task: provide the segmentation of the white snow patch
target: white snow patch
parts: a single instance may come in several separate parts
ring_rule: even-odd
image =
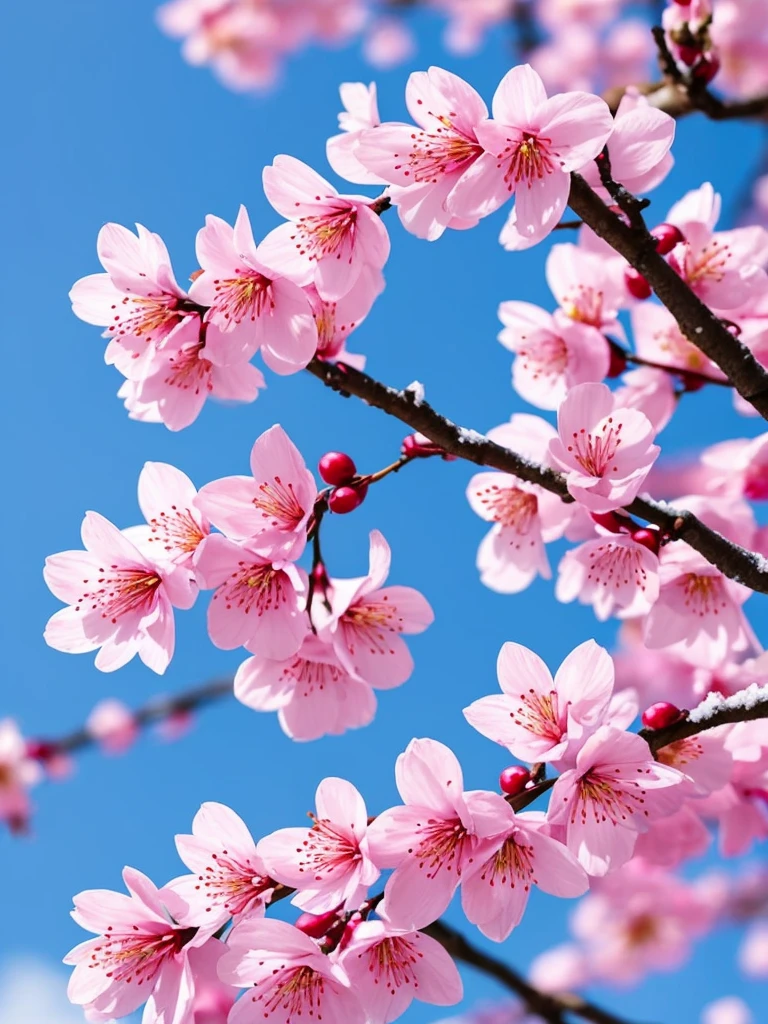
[[[484,435],[475,430],[461,427],[458,428],[459,438],[459,442],[465,444],[476,444],[485,442],[487,439]]]
[[[425,401],[425,387],[420,381],[414,381],[404,389],[405,393],[409,394],[414,405],[419,406]]]
[[[709,693],[705,700],[688,714],[688,720],[694,723],[704,722],[711,718],[718,712],[725,710],[735,710],[742,709],[748,711],[761,704],[768,702],[768,684],[760,685],[754,682],[744,689],[726,698],[715,692]]]

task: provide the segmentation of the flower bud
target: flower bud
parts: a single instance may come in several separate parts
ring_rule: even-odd
[[[636,269],[630,267],[625,270],[625,283],[628,290],[633,297],[641,300],[649,298],[652,293],[652,289],[650,285],[643,275],[639,273]]]
[[[522,792],[531,778],[529,770],[524,767],[519,765],[507,767],[499,775],[499,785],[502,792],[510,796],[515,796]]]
[[[318,471],[324,482],[335,487],[340,487],[347,484],[353,479],[357,472],[355,464],[351,457],[345,453],[331,451],[322,456],[318,464]]]
[[[641,719],[644,727],[655,730],[664,728],[673,724],[683,719],[684,713],[673,704],[666,702],[657,702],[646,709],[642,714]]]

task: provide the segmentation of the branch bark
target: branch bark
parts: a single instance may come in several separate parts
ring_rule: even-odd
[[[458,426],[436,411],[426,402],[416,403],[411,393],[388,387],[364,373],[342,364],[330,364],[314,358],[306,369],[331,389],[347,395],[353,394],[372,406],[378,408],[425,435],[449,453],[481,466],[489,466],[539,485],[567,502],[571,501],[564,478],[552,469],[537,464],[477,433]],[[657,526],[672,538],[685,541],[726,575],[761,593],[768,593],[768,568],[762,556],[739,547],[708,527],[690,512],[677,510],[664,503],[638,498],[625,508],[628,512]]]
[[[692,712],[688,712],[680,721],[658,730],[642,729],[639,734],[645,739],[654,755],[661,748],[711,729],[725,725],[768,718],[768,684],[750,695],[750,690],[743,691],[730,698],[725,698],[720,705],[709,710],[707,701]]]

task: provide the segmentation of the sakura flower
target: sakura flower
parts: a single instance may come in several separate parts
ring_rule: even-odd
[[[11,718],[0,719],[0,821],[6,822],[13,830],[23,830],[29,817],[30,807],[27,790],[41,778],[40,767],[27,755],[27,745],[16,724]]]
[[[389,574],[391,551],[381,532],[374,530],[370,532],[369,573],[366,577],[343,580],[332,580],[328,593],[332,611],[317,633],[321,638],[331,643],[341,664],[349,673],[376,688],[393,688],[405,682],[413,672],[413,659],[401,635],[423,632],[434,620],[434,613],[423,595],[412,588],[400,586],[382,587]]]
[[[234,229],[220,218],[209,215],[197,238],[197,256],[203,271],[192,284],[189,295],[194,301],[210,307],[205,319],[219,327],[207,339],[207,356],[213,363],[224,366],[250,359],[259,349],[266,364],[276,373],[289,374],[304,368],[312,357],[317,346],[317,334],[307,296],[298,285],[265,266],[255,243],[247,210],[241,205]]]
[[[99,649],[95,662],[100,671],[113,671],[123,666],[137,654],[146,666],[161,675],[167,667],[174,651],[174,629],[173,606],[183,609],[191,607],[197,594],[188,573],[165,569],[147,559],[113,524],[95,512],[87,512],[80,531],[86,551],[67,551],[47,557],[44,572],[45,581],[53,594],[68,605],[49,619],[44,636],[50,647],[69,653],[84,653]]]
[[[454,214],[465,219],[487,215],[497,209],[514,193],[516,198],[516,226],[519,233],[531,240],[539,241],[553,229],[566,206],[570,187],[570,172],[578,170],[599,154],[612,132],[613,122],[608,106],[600,98],[579,92],[564,93],[548,99],[541,78],[528,64],[511,68],[502,80],[493,98],[493,119],[480,122],[476,128],[477,138],[487,152],[475,162],[456,188],[447,205]]]
[[[174,566],[193,572],[193,556],[198,546],[210,532],[210,523],[196,506],[195,501],[198,492],[189,477],[171,464],[158,462],[146,462],[140,474],[138,485],[138,501],[148,525],[130,528],[124,534],[148,557],[159,564]]]
[[[405,805],[383,811],[369,827],[367,836],[371,858],[381,868],[396,868],[385,886],[383,914],[395,927],[409,929],[424,927],[435,920],[445,911],[464,874],[473,863],[481,840],[500,834],[507,826],[506,803],[497,793],[464,792],[462,770],[454,754],[445,745],[430,739],[414,739],[396,761],[396,786]]]
[[[219,963],[218,973],[221,980],[248,990],[235,1004],[230,1013],[228,1024],[294,1024],[298,1020],[313,1018],[331,1024],[365,1024],[366,1014],[345,972],[319,949],[316,943],[297,928],[280,920],[251,918],[237,925],[228,939],[228,950]]]
[[[574,897],[582,895],[589,888],[589,881],[583,868],[565,846],[545,834],[536,814],[515,814],[507,804],[508,825],[503,833],[481,844],[473,864],[462,879],[462,907],[469,921],[477,925],[482,933],[494,941],[503,942],[521,921],[533,884],[556,897]]]
[[[584,381],[602,381],[608,372],[610,363],[609,346],[602,334],[595,328],[572,320],[559,312],[551,315],[538,307],[527,302],[509,301],[499,305],[499,316],[504,326],[497,339],[507,348],[517,354],[513,368],[513,387],[525,400],[541,409],[556,409],[564,399],[569,388]]]
[[[457,968],[451,956],[437,940],[418,931],[405,931],[395,928],[386,920],[362,921],[356,928],[351,940],[338,959],[365,1008],[369,1024],[388,1024],[404,1014],[414,999],[434,1005],[447,1006],[460,1002],[463,996],[463,985]]]
[[[224,943],[214,940],[201,947],[196,947],[190,950],[189,959],[195,981],[195,991],[191,1008],[193,1024],[227,1024],[228,1015],[238,994],[238,989],[221,981],[218,975],[218,964],[227,947]]]
[[[556,598],[565,603],[578,599],[582,604],[592,604],[597,618],[603,622],[613,615],[632,617],[648,613],[659,594],[659,560],[657,555],[628,535],[615,534],[602,531],[600,536],[566,552],[559,565]]]
[[[97,742],[102,752],[109,754],[122,754],[131,747],[139,735],[139,726],[133,713],[124,703],[116,699],[106,699],[98,703],[93,709],[86,720],[85,729],[89,736]]]
[[[199,492],[195,501],[197,509],[230,538],[249,542],[250,546],[273,556],[293,560],[299,558],[306,544],[307,524],[317,496],[316,484],[300,453],[281,426],[274,425],[259,436],[253,445],[250,458],[252,476],[225,477],[205,485]]]
[[[654,762],[645,740],[636,735],[624,732],[610,726],[601,726],[586,742],[577,755],[576,766],[560,775],[553,789],[547,818],[552,824],[565,826],[567,846],[590,875],[601,876],[625,864],[632,856],[638,834],[645,831],[654,820],[665,817],[679,808],[684,798],[683,775],[675,769]]]
[[[709,849],[712,839],[711,833],[697,812],[697,800],[688,800],[678,811],[652,824],[647,832],[640,834],[635,845],[634,857],[641,859],[648,864],[669,869],[676,868],[688,860],[701,856]]]
[[[410,75],[406,88],[406,103],[411,116],[418,125],[388,123],[362,134],[356,152],[358,159],[372,173],[395,187],[391,194],[404,226],[419,237],[433,240],[441,236],[446,227],[459,226],[450,208],[450,198],[483,152],[475,131],[477,124],[488,116],[487,107],[476,91],[459,77],[438,67],[432,67],[426,72],[416,72]]]
[[[157,402],[153,401],[144,402],[138,396],[141,382],[125,379],[117,392],[117,397],[122,400],[130,419],[140,422],[155,423],[163,423]]]
[[[205,323],[197,317],[189,317],[150,359],[135,394],[140,406],[152,408],[169,430],[177,431],[189,426],[199,415],[208,397],[237,402],[253,402],[258,396],[258,391],[266,386],[263,374],[246,360],[220,367],[206,357],[208,339],[213,337],[218,329],[212,324]]]
[[[220,803],[208,802],[202,804],[193,821],[193,835],[176,835],[176,844],[179,855],[193,874],[182,876],[169,883],[170,888],[184,900],[189,908],[185,918],[187,923],[204,927],[216,928],[231,919],[241,920],[251,915],[262,916],[275,884],[269,877],[249,831],[240,817],[228,807]]]
[[[707,482],[707,491],[737,497],[744,497],[750,500],[765,500],[768,496],[768,432],[753,439],[740,439],[721,442],[706,449],[701,454],[701,460],[710,471],[710,476]]]
[[[562,537],[573,517],[574,510],[549,491],[509,474],[484,472],[473,476],[467,488],[467,498],[474,512],[483,519],[494,524],[481,543],[477,556],[477,566],[481,573],[481,581],[492,590],[503,593],[516,593],[526,588],[538,575],[549,579],[551,572],[544,545]],[[508,423],[487,431],[488,438],[538,462],[545,461],[549,443],[556,435],[551,425],[541,418],[525,414],[515,414]]]
[[[258,711],[277,711],[280,725],[286,735],[297,741],[313,740],[325,735],[338,735],[350,729],[368,725],[374,717],[377,702],[375,694],[368,683],[357,679],[341,664],[331,644],[323,642],[313,635],[307,635],[299,651],[291,657],[283,660],[272,660],[258,655],[245,660],[238,669],[234,681],[235,696],[245,705]]]
[[[652,425],[656,434],[660,433],[671,419],[677,405],[677,395],[673,376],[667,372],[651,367],[641,366],[622,375],[622,385],[614,391],[615,401],[623,407],[636,409],[645,415]],[[656,495],[656,490],[651,488]]]
[[[344,110],[338,116],[340,134],[328,139],[326,145],[326,155],[328,162],[336,174],[348,181],[360,184],[383,184],[381,178],[363,166],[356,154],[356,150],[365,130],[378,127],[381,123],[378,109],[376,84],[372,83],[368,86],[360,82],[342,83],[339,90]]]
[[[717,380],[725,380],[722,371],[704,355],[702,351],[683,336],[674,318],[663,306],[650,303],[642,303],[634,307],[631,313],[632,330],[637,354],[643,359],[685,371],[690,371]]]
[[[628,89],[623,95],[615,114],[613,130],[608,142],[612,178],[636,195],[646,193],[658,185],[669,173],[674,163],[670,151],[675,135],[675,120],[666,113],[650,105],[647,98],[633,89]],[[597,165],[593,163],[585,166],[580,173],[590,185],[607,201],[612,201],[601,183]]]
[[[615,259],[600,252],[592,251],[585,244],[575,245],[569,243],[553,245],[546,260],[545,271],[547,282],[563,313],[577,323],[594,328],[602,334],[609,334],[619,339],[624,339],[624,331],[618,319],[618,312],[624,300],[623,274],[617,274],[614,269]]]
[[[607,512],[630,503],[637,495],[660,450],[652,441],[655,432],[648,419],[638,410],[619,407],[609,388],[599,383],[584,383],[571,389],[558,410],[558,437],[550,441],[549,455],[566,474],[569,493],[592,512]]]
[[[366,836],[368,817],[363,798],[352,784],[341,778],[326,778],[319,784],[316,794],[316,815],[312,815],[312,828],[285,828],[277,831],[259,841],[258,852],[271,875],[279,881],[298,890],[292,902],[307,912],[321,914],[341,906],[346,911],[356,910],[366,898],[368,888],[379,877],[380,872],[371,859]]]
[[[214,646],[227,650],[243,646],[264,656],[278,660],[289,657],[298,651],[310,627],[304,608],[304,600],[307,588],[306,575],[290,562],[274,561],[246,545],[240,545],[219,534],[212,534],[201,544],[196,556],[196,568],[201,588],[216,589],[208,609],[208,631]]]
[[[730,782],[720,790],[696,801],[696,808],[703,817],[716,820],[719,827],[719,846],[723,856],[731,857],[746,853],[755,841],[761,841],[768,837],[768,818],[765,795],[768,790],[768,734],[764,720],[738,725],[731,728],[726,744],[733,758],[733,768]]]
[[[534,652],[519,644],[508,642],[501,647],[497,662],[497,675],[503,694],[481,698],[463,710],[466,720],[484,736],[506,747],[520,760],[530,762],[562,760],[573,741],[581,740],[585,732],[599,724],[608,707],[612,695],[614,675],[612,661],[606,650],[590,640],[576,647],[565,659],[553,679],[546,665]]]
[[[277,156],[271,166],[264,169],[263,179],[265,192],[271,205],[290,222],[271,231],[262,242],[259,252],[265,264],[283,273],[301,286],[313,283],[322,298],[331,301],[339,300],[351,290],[366,264],[380,272],[388,258],[390,247],[387,231],[366,197],[341,195],[311,168],[291,156]]]
[[[99,935],[73,948],[63,960],[75,968],[69,981],[68,994],[70,1001],[102,1015],[100,1019],[126,1016],[146,1002],[143,1019],[146,1024],[162,1024],[166,1021],[184,1021],[194,999],[194,975],[190,961],[190,951],[207,943],[218,953],[219,941],[209,938],[211,931],[188,926],[185,918],[186,904],[170,890],[157,888],[147,877],[127,866],[122,875],[130,895],[104,890],[85,891],[75,897],[72,916],[78,925]]]
[[[716,729],[705,732],[668,744],[656,751],[656,759],[661,763],[675,768],[687,777],[689,784],[688,790],[695,796],[707,795],[720,789],[730,782],[733,771],[733,755],[726,745],[727,732]]]
[[[348,337],[362,322],[370,312],[374,302],[384,289],[384,281],[380,272],[366,265],[361,272],[354,286],[344,297],[337,301],[327,301],[321,298],[313,284],[305,287],[311,305],[318,333],[317,354],[318,359],[343,362],[361,370],[365,364],[365,357],[347,352],[345,347]]]

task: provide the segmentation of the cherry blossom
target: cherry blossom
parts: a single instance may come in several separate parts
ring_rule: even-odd
[[[288,828],[279,830],[259,841],[258,851],[270,874],[281,883],[299,890],[292,902],[307,912],[321,914],[339,907],[346,911],[356,910],[364,900],[369,886],[378,879],[380,872],[371,859],[366,835],[368,816],[363,798],[354,786],[346,780],[332,777],[324,779],[319,785],[316,794],[316,815],[312,815],[312,828]]]
[[[754,1024],[755,1019],[747,1004],[738,996],[725,996],[707,1005],[702,1012],[701,1024]]]
[[[251,915],[262,916],[275,884],[268,875],[249,831],[238,815],[228,807],[220,803],[208,802],[203,804],[193,820],[193,835],[176,835],[176,846],[181,858],[193,874],[182,876],[168,884],[189,906],[185,919],[188,923],[202,927],[215,928],[231,919],[242,920]]]
[[[639,410],[619,407],[611,391],[603,384],[585,383],[571,389],[558,410],[558,436],[550,442],[549,453],[554,462],[565,471],[569,493],[592,512],[608,512],[631,502],[637,495],[660,450],[652,441],[655,430],[647,418]]]
[[[40,779],[42,774],[39,765],[29,758],[26,743],[13,719],[5,718],[0,720],[0,821],[7,822],[13,830],[23,830],[29,817],[30,809],[28,789]]]
[[[166,569],[146,558],[113,524],[95,512],[87,512],[80,532],[86,550],[61,552],[45,559],[44,579],[53,594],[69,606],[50,617],[45,632],[45,640],[52,648],[69,653],[85,653],[99,649],[94,664],[102,671],[113,671],[123,666],[137,654],[145,665],[161,675],[173,656],[175,637],[173,607],[188,608],[195,602],[196,590],[185,569]]]
[[[129,528],[125,534],[145,555],[159,564],[182,567],[194,573],[193,562],[194,554],[199,545],[210,532],[210,523],[196,506],[197,489],[187,475],[170,464],[158,462],[146,462],[139,476],[137,500],[148,525]]]
[[[256,654],[243,662],[236,673],[234,683],[235,695],[243,704],[257,711],[277,711],[280,726],[289,737],[298,741],[314,740],[326,735],[338,735],[349,729],[370,725],[376,710],[376,695],[368,683],[356,678],[341,664],[331,644],[323,642],[313,635],[307,635],[297,653],[289,658],[275,661]]]
[[[705,449],[701,454],[701,461],[712,472],[706,486],[706,490],[731,497],[744,497],[752,501],[768,499],[768,432],[753,439],[743,439],[724,441]]]
[[[566,603],[577,599],[583,604],[592,604],[598,619],[604,621],[613,615],[632,617],[649,613],[659,594],[659,560],[657,555],[628,534],[615,534],[600,529],[598,537],[566,552],[558,568],[558,578],[555,592],[558,600]]]
[[[614,674],[612,660],[603,647],[590,640],[577,647],[566,657],[553,679],[545,663],[532,651],[517,643],[507,642],[501,648],[497,662],[497,674],[503,695],[484,697],[463,710],[466,720],[486,737],[508,748],[513,755],[524,762],[559,761],[582,739],[586,731],[600,723],[612,695]]]
[[[573,321],[596,329],[602,334],[609,334],[613,337],[623,339],[624,331],[618,319],[618,311],[624,303],[624,290],[623,277],[615,273],[615,256],[607,257],[605,253],[592,251],[584,244],[575,245],[568,243],[553,245],[546,260],[545,271],[547,282],[562,312]],[[586,233],[582,230],[580,238],[586,241]],[[600,350],[595,338],[593,345]]]
[[[434,620],[432,609],[422,594],[410,587],[396,586],[382,587],[389,573],[391,554],[389,546],[379,531],[370,532],[369,572],[366,577],[332,581],[327,593],[332,609],[321,622],[318,635],[332,644],[341,665],[353,676],[364,680],[376,689],[397,687],[409,678],[413,670],[413,659],[401,634],[422,633]],[[322,613],[320,602],[316,600],[317,608],[313,605],[313,615]]]
[[[386,920],[362,921],[355,929],[352,938],[338,959],[365,1008],[369,1024],[388,1024],[402,1015],[409,1007],[414,999],[434,1005],[447,1006],[460,1002],[463,996],[463,987],[457,967],[449,954],[439,942],[419,931],[405,931],[395,928]]]
[[[365,131],[379,126],[381,122],[378,109],[376,84],[372,83],[367,86],[360,82],[347,82],[338,87],[344,109],[338,116],[339,126],[341,133],[328,139],[326,145],[326,155],[328,162],[336,174],[348,181],[360,184],[381,184],[385,183],[376,175],[363,166],[356,154],[356,149]]]
[[[346,349],[346,342],[349,336],[367,317],[376,299],[384,289],[384,280],[381,272],[366,265],[362,270],[353,288],[342,298],[337,301],[327,301],[321,298],[313,284],[305,287],[311,305],[318,333],[317,358],[328,361],[341,362],[363,370],[366,361],[364,356],[349,353]]]
[[[370,200],[365,197],[340,195],[329,183],[304,163],[292,157],[281,155],[264,171],[263,180],[267,200],[288,222],[270,232],[259,246],[261,259],[302,286],[313,283],[322,298],[329,301],[339,300],[351,290],[366,264],[379,272],[388,259],[390,246],[388,234],[380,218],[370,207]]]

